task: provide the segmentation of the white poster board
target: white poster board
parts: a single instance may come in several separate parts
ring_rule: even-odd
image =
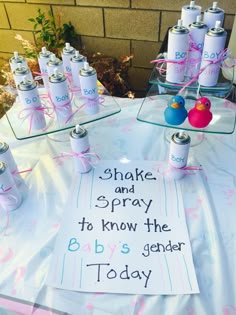
[[[168,180],[158,172],[158,162],[142,161],[131,161],[127,163],[121,163],[117,161],[101,161],[91,172],[82,175],[76,174],[67,204],[64,211],[64,217],[57,238],[54,253],[52,258],[50,271],[48,275],[47,284],[58,288],[81,291],[138,294],[193,294],[199,292],[193,263],[190,243],[185,218],[182,196],[179,183],[173,180]]]

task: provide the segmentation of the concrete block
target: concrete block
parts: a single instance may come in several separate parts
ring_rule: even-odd
[[[0,46],[0,50],[1,52],[10,53],[10,52],[13,53],[14,51],[18,51],[19,53],[24,54],[25,52],[21,44],[18,40],[15,39],[15,35],[18,34],[22,35],[22,37],[33,42],[34,42],[33,32],[22,31],[4,30],[0,30],[0,39],[1,37]]]
[[[53,12],[55,16],[61,13],[62,15],[62,23],[66,23],[71,22],[75,28],[76,31],[79,35],[98,36],[104,37],[103,16],[102,9],[100,8],[71,7],[67,6],[53,6]]]
[[[146,92],[148,87],[148,82],[151,72],[151,70],[149,69],[145,69],[141,68],[131,67],[129,70],[129,82],[131,86],[132,91],[141,91]]]
[[[93,37],[83,36],[81,37],[83,48],[87,51],[95,53],[99,52],[108,56],[116,57],[118,60],[122,56],[126,55],[130,55],[130,41],[128,40],[117,39],[103,38]]]
[[[6,10],[10,21],[11,27],[12,29],[29,30],[33,30],[33,25],[35,24],[27,20],[30,18],[35,18],[38,14],[37,10],[39,9],[37,8],[41,8],[41,11],[47,14],[50,9],[50,6],[46,5],[27,4],[11,3],[6,3]]]
[[[157,55],[159,52],[161,45],[161,43],[155,42],[140,41],[132,40],[132,44],[131,49],[134,55],[134,56],[132,60],[132,66],[137,67],[151,68],[154,66],[149,62],[154,59],[155,59]]]
[[[128,0],[76,0],[76,4],[79,6],[88,6],[105,7],[114,7],[125,8],[129,8],[130,6],[130,1]]]
[[[0,28],[9,29],[10,27],[7,16],[4,5],[2,4],[0,4]]]
[[[157,41],[159,28],[159,23],[160,13],[153,11],[130,10],[122,9],[105,9],[105,29],[107,37],[129,39],[134,39],[152,41]]]

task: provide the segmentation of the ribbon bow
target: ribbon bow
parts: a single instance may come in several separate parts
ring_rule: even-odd
[[[88,164],[92,166],[93,168],[97,163],[97,161],[93,162],[90,158],[96,158],[96,160],[100,160],[100,158],[96,153],[90,152],[89,151],[89,147],[87,150],[80,153],[75,153],[77,152],[72,151],[72,153],[63,153],[60,155],[53,158],[53,159],[64,158],[77,157],[80,161],[83,167],[84,171],[86,171],[86,164]]]

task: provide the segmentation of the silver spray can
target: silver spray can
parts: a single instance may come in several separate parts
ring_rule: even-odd
[[[15,51],[13,56],[14,57],[10,58],[9,62],[12,73],[19,65],[20,63],[23,66],[28,67],[27,62],[25,58],[19,55],[17,51]]]
[[[12,175],[6,163],[0,161],[0,204],[4,210],[9,211],[11,211],[17,209],[20,205],[22,201],[22,197],[15,183]]]
[[[88,114],[96,114],[99,110],[99,98],[98,91],[97,78],[97,74],[96,70],[92,67],[90,66],[88,62],[84,62],[83,68],[81,69],[79,73],[79,77],[81,89],[81,93],[85,100],[85,112]]]
[[[206,25],[202,22],[201,21],[201,16],[198,16],[196,21],[190,24],[189,27],[190,35],[189,33],[190,41],[190,42],[188,54],[188,59],[186,76],[190,77],[191,78],[196,76],[199,72],[201,63],[203,47],[204,43],[205,35],[207,31],[208,30]]]
[[[78,125],[76,125],[76,126],[70,133],[70,140],[72,152],[76,155],[73,156],[74,162],[75,170],[81,173],[86,173],[90,171],[92,167],[90,160],[90,158],[85,153],[89,153],[90,149],[88,135],[88,133],[86,129]]]
[[[184,167],[187,165],[188,153],[189,153],[190,141],[191,141],[190,137],[186,132],[180,131],[181,132],[174,133],[171,138],[170,144],[169,159],[168,158],[169,163],[172,167],[177,168],[179,169]]]
[[[39,52],[38,61],[40,69],[40,71],[42,74],[42,78],[44,85],[45,88],[48,88],[48,73],[47,64],[49,61],[52,54],[51,52],[46,49],[46,47],[42,47],[40,54]]]
[[[14,178],[16,183],[22,180],[19,174],[18,173],[18,168],[13,156],[10,149],[8,144],[5,142],[0,140],[0,161],[1,161],[7,164],[10,171]]]
[[[183,26],[187,27],[192,23],[196,21],[197,16],[201,15],[201,6],[199,6],[195,5],[195,1],[190,1],[190,4],[182,7],[181,15],[181,19],[183,24]]]
[[[70,43],[65,43],[65,46],[62,51],[62,57],[64,70],[65,74],[69,74],[70,76],[71,72],[71,66],[70,61],[71,57],[75,54],[75,50],[71,45],[70,47]]]
[[[168,36],[168,40],[167,55],[168,59],[166,73],[166,80],[173,83],[179,83],[184,81],[186,65],[187,54],[188,50],[189,31],[186,27],[182,26],[182,21],[178,19],[178,24],[172,27],[169,31]]]
[[[22,115],[19,115],[23,118],[27,117],[29,121],[30,126],[30,130],[40,130],[45,128],[46,127],[46,123],[43,108],[41,104],[40,98],[37,86],[34,80],[30,80],[24,77],[23,81],[18,84],[17,89],[21,104],[23,105],[24,109],[21,111]]]
[[[77,51],[76,51],[74,55],[71,57],[70,62],[72,77],[73,85],[76,87],[80,87],[79,73],[80,71],[83,67],[84,63],[86,60],[86,58]]]
[[[208,29],[215,27],[215,25],[216,21],[220,21],[220,26],[224,25],[223,24],[224,18],[224,10],[220,8],[217,6],[218,4],[217,2],[213,2],[213,6],[204,11],[204,23],[207,25]]]
[[[13,76],[15,83],[16,87],[20,82],[22,82],[24,77],[25,77],[30,80],[33,80],[33,77],[31,72],[29,68],[25,66],[21,66],[23,65],[20,63],[19,63],[17,68],[13,71]]]
[[[51,54],[49,59],[47,63],[47,67],[48,77],[52,75],[54,73],[54,69],[57,69],[58,71],[59,72],[64,73],[63,63],[62,60],[56,57],[55,54]]]
[[[207,86],[214,86],[217,84],[220,70],[220,67],[223,60],[223,56],[222,55],[224,50],[227,34],[227,33],[220,25],[220,21],[217,21],[215,27],[210,29],[206,34],[205,37],[201,64],[200,68],[202,71],[199,77],[198,81],[200,85]]]
[[[58,71],[58,69],[54,69],[54,73],[53,74],[49,76],[49,88],[50,98],[56,112],[57,121],[59,125],[64,125],[69,121],[70,117],[72,114],[72,108],[69,91],[67,79],[64,73]]]

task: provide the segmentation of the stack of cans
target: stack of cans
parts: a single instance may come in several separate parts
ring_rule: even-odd
[[[22,197],[20,192],[18,188],[19,184],[22,181],[17,173],[18,171],[17,166],[11,152],[8,144],[0,140],[0,207],[7,211],[11,211],[17,209],[20,205],[22,201]]]
[[[227,33],[222,26],[224,19],[224,10],[218,7],[215,1],[211,7],[204,11],[203,21],[201,21],[201,7],[195,5],[195,1],[191,1],[190,5],[184,6],[182,8],[181,20],[169,30],[168,37],[167,55],[168,59],[167,65],[166,80],[172,83],[181,83],[187,81],[192,78],[197,79],[200,85],[207,86],[215,86],[218,82],[220,67],[225,57],[223,56],[226,40]]]

